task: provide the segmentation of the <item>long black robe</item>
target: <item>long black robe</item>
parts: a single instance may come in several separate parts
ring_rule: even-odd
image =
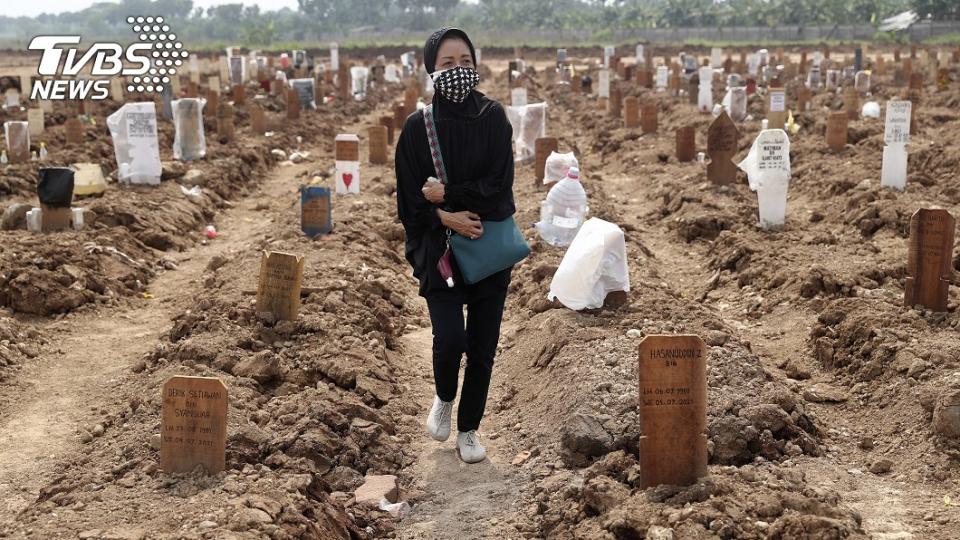
[[[467,210],[475,212],[484,220],[504,220],[515,213],[512,189],[514,173],[511,125],[501,104],[474,90],[463,103],[456,104],[436,94],[433,100],[435,120],[440,147],[449,182],[445,188],[445,202],[439,207],[452,212]],[[406,257],[420,283],[420,295],[427,297],[435,295],[452,294],[465,298],[478,298],[506,289],[510,281],[511,269],[507,269],[472,285],[464,284],[454,258],[453,267],[456,286],[450,291],[435,266],[445,249],[446,231],[436,214],[436,206],[426,200],[421,190],[428,177],[437,177],[431,157],[422,110],[408,116],[397,142],[395,161],[397,181],[397,211],[406,233]]]

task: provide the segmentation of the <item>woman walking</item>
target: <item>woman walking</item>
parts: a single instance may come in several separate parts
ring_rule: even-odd
[[[447,27],[432,34],[424,45],[424,65],[434,82],[435,92],[427,119],[421,110],[407,118],[396,147],[397,207],[406,234],[405,255],[420,283],[419,292],[427,301],[433,332],[433,365],[436,395],[425,426],[431,437],[442,442],[450,436],[453,403],[456,399],[461,358],[467,356],[457,416],[457,449],[462,460],[468,463],[482,462],[486,454],[476,432],[483,417],[512,266],[467,285],[452,256],[452,280],[438,271],[438,263],[447,250],[448,234],[454,233],[475,240],[484,236],[483,220],[503,221],[515,213],[512,189],[514,174],[511,126],[501,105],[475,90],[479,82],[474,46],[464,31]],[[431,135],[429,139],[425,120],[431,122]],[[431,141],[440,148],[431,151]]]

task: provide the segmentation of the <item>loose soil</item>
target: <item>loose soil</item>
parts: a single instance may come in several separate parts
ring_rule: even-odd
[[[553,89],[542,72],[551,55],[541,51],[528,81],[532,101],[549,101],[548,132],[578,154],[593,216],[617,223],[625,231],[632,289],[625,300],[578,313],[546,300],[551,278],[563,255],[532,231],[545,190],[534,185],[532,164],[517,164],[517,219],[534,252],[515,269],[486,417],[480,431],[489,459],[474,466],[458,461],[452,440],[438,444],[424,434],[423,421],[433,396],[429,320],[403,256],[403,231],[395,218],[393,165],[367,165],[365,134],[403,93],[398,86],[373,92],[366,103],[328,106],[280,129],[272,141],[253,137],[241,112],[237,145],[214,144],[206,160],[181,165],[164,156],[170,179],[156,190],[111,190],[102,198],[82,205],[95,215],[90,230],[38,237],[16,230],[0,236],[0,464],[0,536],[39,538],[812,538],[942,539],[954,537],[960,515],[943,497],[960,498],[960,444],[942,428],[959,387],[958,290],[952,286],[947,314],[902,306],[908,219],[915,209],[936,205],[960,213],[957,179],[960,89],[926,87],[910,152],[910,174],[904,194],[879,188],[882,120],[852,120],[846,150],[832,154],[823,141],[826,110],[840,108],[839,97],[818,93],[811,112],[797,115],[801,130],[791,141],[792,177],[786,227],[771,233],[757,227],[756,200],[744,181],[722,188],[707,184],[703,165],[675,161],[673,130],[694,124],[700,151],[710,120],[683,99],[625,85],[625,93],[658,103],[659,132],[643,135],[597,108],[595,98]],[[699,333],[708,345],[708,419],[710,475],[691,487],[638,489],[637,338],[658,333]],[[172,375],[220,376],[231,390],[226,472],[167,475],[158,470],[159,386]],[[362,195],[335,198],[335,233],[310,241],[299,232],[296,187],[331,170],[333,135],[357,132],[363,141]],[[258,319],[251,304],[262,249],[303,254],[309,288],[296,323]],[[366,474],[395,474],[412,509],[403,519],[355,504],[352,495]],[[9,167],[0,174],[0,203],[31,201],[31,167]],[[88,147],[53,152],[53,160],[113,163],[108,134],[92,131]],[[504,59],[489,57],[482,90],[508,103]],[[196,167],[210,180],[203,201],[185,198],[176,182]],[[758,119],[740,124],[740,160],[760,128]],[[881,103],[899,94],[887,77],[875,77],[873,94]],[[295,165],[274,156],[272,148],[309,150],[309,160]],[[221,232],[217,239],[200,244],[200,229],[212,221]],[[173,128],[162,123],[161,147],[169,150]],[[754,118],[762,116],[762,98],[749,102]],[[48,126],[52,149],[63,129]]]

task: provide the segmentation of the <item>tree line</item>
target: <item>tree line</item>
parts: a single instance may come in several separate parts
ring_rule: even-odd
[[[264,12],[255,5],[235,3],[205,8],[194,6],[192,0],[122,0],[118,3],[99,3],[78,12],[13,18],[0,15],[0,41],[25,42],[35,35],[57,33],[80,34],[86,41],[114,39],[130,41],[133,33],[125,22],[127,16],[141,14],[164,15],[188,43],[227,43],[258,47],[281,43],[318,42],[338,36],[375,36],[380,33],[421,35],[430,29],[447,24],[488,31],[516,32],[531,31],[547,32],[584,31],[597,35],[612,31],[650,28],[763,26],[878,23],[884,18],[913,8],[921,18],[929,17],[935,20],[960,20],[960,0],[473,0],[298,0],[298,8]]]

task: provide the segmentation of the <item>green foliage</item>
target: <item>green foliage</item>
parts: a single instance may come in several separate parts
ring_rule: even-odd
[[[229,43],[257,47],[275,46],[278,41],[298,43],[347,42],[359,40],[405,40],[412,35],[422,35],[442,25],[454,24],[494,39],[504,33],[515,36],[537,31],[539,41],[556,34],[556,41],[582,39],[611,42],[615,36],[634,30],[649,28],[783,26],[878,23],[881,19],[911,8],[923,17],[938,19],[960,19],[960,0],[474,0],[469,2],[457,0],[298,0],[298,8],[269,11],[237,2],[205,8],[195,7],[192,0],[121,0],[117,3],[100,2],[79,12],[25,18],[0,17],[0,41],[24,43],[37,34],[80,33],[86,39],[132,41],[134,37],[125,20],[128,15],[157,14],[165,16],[191,47],[212,43]],[[895,36],[878,35],[878,39],[889,40]]]

